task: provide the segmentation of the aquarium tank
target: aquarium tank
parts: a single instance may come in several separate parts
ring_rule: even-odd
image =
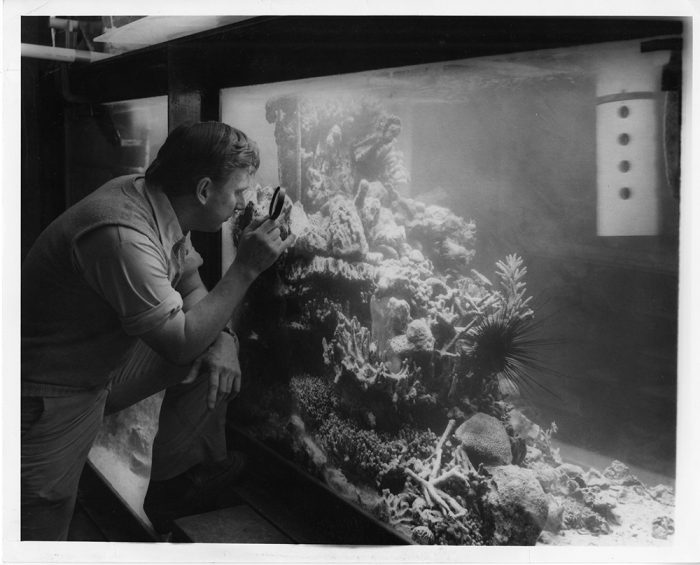
[[[270,197],[279,185],[287,192],[279,222],[283,238],[295,237],[294,245],[255,282],[234,319],[241,343],[243,389],[228,413],[234,428],[266,446],[413,543],[475,545],[670,545],[674,531],[678,261],[680,88],[677,52],[670,48],[645,49],[645,42],[629,41],[486,57],[222,89],[221,120],[246,132],[259,143],[262,161],[245,211],[230,221],[222,232],[222,267],[232,264],[239,235],[251,218],[267,214]]]

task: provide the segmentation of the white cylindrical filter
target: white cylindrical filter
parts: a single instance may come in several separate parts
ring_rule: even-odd
[[[659,186],[661,182],[660,155],[660,133],[658,108],[660,97],[661,66],[668,60],[668,53],[641,54],[638,42],[630,46],[613,51],[601,58],[597,71],[597,231],[599,236],[646,236],[659,234]]]

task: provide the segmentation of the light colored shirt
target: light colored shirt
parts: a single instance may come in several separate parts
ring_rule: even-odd
[[[192,245],[189,234],[184,235],[168,198],[160,191],[146,187],[144,192],[153,209],[162,245],[158,247],[145,235],[134,229],[117,225],[100,227],[88,233],[76,242],[75,256],[86,282],[115,309],[126,334],[139,337],[157,327],[183,308],[183,300],[176,287],[182,277],[199,268],[204,262]],[[136,183],[144,183],[143,179],[137,179]]]
[[[126,362],[139,337],[152,330],[183,308],[183,298],[178,289],[184,286],[184,280],[202,264],[202,259],[182,232],[169,200],[161,190],[147,186],[141,175],[130,175],[112,179],[61,214],[39,236],[22,264],[21,376],[23,396],[63,396],[107,386],[111,373]]]

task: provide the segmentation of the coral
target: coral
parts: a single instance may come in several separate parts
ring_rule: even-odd
[[[365,430],[358,427],[353,421],[341,418],[335,414],[331,414],[322,424],[317,434],[320,443],[328,457],[343,470],[346,475],[356,478],[370,484],[374,484],[379,473],[387,465],[398,455],[398,446],[383,440],[375,430]]]
[[[397,221],[404,220],[408,242],[418,246],[437,268],[445,272],[466,273],[469,265],[474,257],[475,253],[474,249],[476,228],[474,222],[468,222],[457,216],[448,209],[437,205],[423,206],[404,198],[399,206],[402,213],[397,217]]]
[[[435,341],[428,323],[425,319],[417,319],[410,322],[406,330],[406,338],[414,351],[432,351]]]
[[[376,346],[370,342],[370,332],[367,328],[362,326],[356,318],[349,319],[340,313],[338,322],[332,342],[329,344],[324,341],[323,346],[326,363],[334,369],[336,385],[344,375],[352,375],[364,390],[375,384],[379,375],[385,371],[383,365],[378,359],[376,353]]]
[[[586,530],[595,534],[605,534],[610,532],[610,526],[604,518],[582,503],[570,498],[563,498],[563,510],[562,529]]]
[[[474,268],[476,225],[449,208],[406,198],[409,179],[399,147],[402,122],[373,99],[342,95],[312,94],[271,99],[266,108],[268,121],[274,124],[280,159],[280,182],[298,202],[286,202],[282,217],[283,231],[297,235],[296,243],[276,268],[282,284],[270,285],[250,299],[284,302],[284,308],[255,311],[270,313],[270,327],[255,327],[257,363],[253,408],[243,410],[259,436],[300,463],[344,497],[369,509],[418,544],[534,544],[544,526],[551,532],[575,528],[598,534],[607,532],[619,519],[617,504],[637,499],[673,505],[673,491],[664,487],[648,489],[617,461],[602,473],[564,464],[551,442],[557,426],[544,429],[513,408],[510,397],[539,384],[535,314],[525,282],[527,271],[522,256],[507,254],[487,277]],[[295,360],[287,369],[259,371],[269,365],[270,340]],[[271,187],[257,187],[254,200],[240,221],[264,214]],[[653,527],[658,538],[672,534],[673,523],[661,515]],[[281,339],[287,329],[296,341]]]
[[[634,475],[631,472],[627,466],[618,460],[614,460],[609,467],[608,467],[603,471],[603,475],[614,483],[625,486],[643,486],[643,483]]]
[[[297,254],[311,258],[318,256],[328,256],[330,253],[329,236],[327,226],[329,219],[323,216],[320,212],[308,216],[300,203],[295,203],[290,214],[292,231],[298,236],[294,246],[294,249]]]
[[[400,118],[394,115],[380,114],[376,119],[373,130],[369,135],[353,143],[351,150],[352,158],[360,178],[377,179],[394,188],[409,181],[409,175],[403,164],[403,155],[396,145],[396,139],[401,132],[402,127]]]
[[[423,525],[418,526],[414,527],[411,533],[411,539],[415,542],[420,545],[431,545],[435,543],[435,536],[433,532],[427,526]]]
[[[331,257],[322,257],[316,256],[310,261],[299,259],[290,263],[285,269],[285,279],[290,284],[308,283],[315,279],[336,282],[361,283],[370,288],[374,283],[376,268],[368,263],[349,262]]]
[[[410,460],[404,469],[411,481],[406,484],[405,491],[394,497],[385,492],[391,512],[390,522],[404,525],[424,526],[430,530],[437,544],[463,544],[480,545],[486,542],[482,530],[482,522],[479,517],[481,500],[485,492],[485,481],[471,466],[466,459],[462,459],[450,440],[455,421],[450,420],[441,437],[433,446],[432,452],[422,460],[417,458]]]
[[[529,307],[532,297],[526,296],[526,285],[523,279],[527,272],[527,268],[523,266],[523,259],[515,254],[506,255],[505,261],[499,261],[496,263],[497,267],[497,274],[501,280],[501,285],[504,290],[504,297],[505,303],[500,307],[509,312],[511,316],[517,317],[521,319],[527,319],[532,317],[535,313]]]
[[[237,247],[239,243],[242,231],[248,226],[253,219],[260,218],[268,215],[270,202],[272,198],[275,188],[271,186],[265,186],[257,185],[253,190],[253,195],[251,199],[247,204],[243,212],[234,216],[232,228],[232,232],[234,244]],[[280,236],[282,240],[286,240],[289,235],[293,231],[291,225],[292,222],[291,217],[294,206],[291,198],[285,198],[282,210],[276,221],[280,229]]]
[[[673,488],[666,485],[658,485],[649,489],[650,496],[656,500],[661,503],[672,507],[675,503],[675,497]]]
[[[435,276],[431,265],[427,262],[420,264],[395,259],[385,261],[377,267],[377,285],[376,294],[377,298],[392,296],[407,301],[411,308],[412,315],[416,317],[422,317],[428,314],[431,307],[431,300],[435,298],[440,289],[434,285]]]
[[[483,413],[477,413],[459,426],[455,433],[455,437],[459,440],[472,462],[477,465],[481,463],[485,465],[509,465],[512,461],[512,453],[509,438],[504,426],[498,419]]]
[[[323,208],[324,213],[328,216],[328,235],[330,254],[335,257],[351,260],[361,260],[367,254],[368,246],[362,223],[352,201],[342,196],[336,196],[328,201]]]
[[[291,378],[289,385],[291,395],[293,400],[305,422],[315,428],[319,426],[333,413],[337,406],[337,399],[330,384],[324,379],[307,375],[299,375]]]
[[[389,339],[397,335],[403,334],[406,330],[410,317],[410,307],[407,301],[393,297],[378,298],[373,294],[370,300],[370,306],[372,321],[371,332],[379,352],[383,352]]]
[[[673,518],[666,516],[661,516],[654,519],[652,523],[652,537],[659,539],[666,539],[675,533],[675,526]]]

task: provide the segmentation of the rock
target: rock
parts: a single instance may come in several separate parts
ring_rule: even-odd
[[[666,539],[675,532],[674,520],[668,516],[660,516],[655,519],[652,523],[652,537],[659,539]]]
[[[511,443],[512,463],[516,465],[521,465],[526,457],[527,449],[526,440],[523,438],[518,436],[514,437],[509,435],[509,439]]]
[[[545,545],[559,545],[556,534],[552,533],[548,531],[543,531],[537,541],[538,545],[540,544]]]
[[[565,463],[557,467],[557,471],[562,479],[565,480],[567,479],[573,481],[580,487],[585,487],[586,483],[584,477],[584,472],[582,468],[576,465]]]
[[[369,233],[369,242],[374,246],[384,245],[399,250],[401,246],[406,240],[406,235],[405,228],[396,224],[392,213],[389,209],[381,207],[377,215],[376,223]]]
[[[385,350],[388,340],[395,336],[405,333],[410,317],[410,306],[406,301],[393,297],[378,298],[373,294],[370,300],[370,307],[372,322],[372,337],[377,345],[377,350],[381,353]]]
[[[374,285],[374,279],[376,275],[376,267],[367,263],[351,262],[331,257],[323,257],[317,256],[309,261],[302,259],[297,260],[286,266],[285,277],[290,284],[298,284],[316,280],[337,283],[350,283],[370,287]]]
[[[406,330],[406,338],[414,350],[419,351],[432,351],[435,343],[429,324],[425,319],[417,319],[410,322]]]
[[[328,218],[319,213],[308,216],[306,216],[300,204],[297,208],[296,204],[292,209],[293,228],[299,231],[294,247],[295,251],[300,254],[309,257],[314,257],[318,255],[327,256],[330,252],[328,236]]]
[[[384,255],[377,251],[371,251],[366,254],[365,261],[368,263],[374,265],[378,265],[382,263],[384,259]]]
[[[675,497],[673,489],[666,485],[662,485],[660,484],[656,486],[649,489],[650,494],[655,500],[663,504],[672,506],[675,505]]]
[[[529,467],[533,465],[534,463],[543,461],[543,455],[541,450],[533,446],[528,445],[524,462],[525,466]]]
[[[342,472],[342,471],[336,468],[328,468],[323,471],[325,481],[333,491],[337,493],[344,498],[355,502],[357,498],[357,489],[350,483]]]
[[[485,496],[483,513],[486,523],[493,527],[492,542],[496,545],[534,545],[547,522],[549,507],[549,501],[532,471],[513,465],[488,468],[492,476],[493,486]]]
[[[135,425],[129,432],[127,443],[127,446],[130,451],[146,456],[150,455],[150,442],[146,432],[142,426]]]
[[[435,538],[431,530],[426,526],[417,526],[412,530],[411,537],[413,541],[420,545],[430,545],[434,544]]]
[[[541,430],[540,426],[534,423],[523,414],[523,413],[516,409],[512,409],[509,414],[509,422],[516,434],[531,440],[537,439]]]
[[[129,467],[131,471],[135,474],[139,476],[145,477],[149,477],[150,473],[151,465],[150,457],[148,457],[142,454],[134,453],[129,454]]]
[[[592,468],[585,474],[584,479],[587,486],[594,487],[598,487],[604,489],[610,488],[610,480],[605,477],[601,472],[593,468]]]
[[[558,503],[558,501],[553,496],[549,496],[548,501],[548,513],[546,522],[544,526],[544,530],[555,534],[559,532],[563,523],[564,511],[564,507]]]
[[[455,436],[460,442],[474,465],[482,464],[487,465],[509,465],[512,461],[512,455],[509,437],[505,428],[499,420],[489,415],[482,413],[477,413],[459,426],[455,432]]]
[[[384,358],[392,373],[398,373],[402,367],[403,360],[409,356],[412,350],[412,348],[405,334],[391,338],[387,343]]]
[[[636,476],[634,476],[627,466],[620,461],[614,460],[609,467],[603,471],[603,475],[615,483],[625,486],[629,486],[644,485]]]
[[[422,253],[418,250],[416,249],[412,249],[408,254],[408,258],[412,261],[418,263],[424,262],[425,258]]]
[[[377,181],[369,182],[363,179],[360,184],[367,183],[367,197],[376,199],[380,201],[384,201],[387,197],[388,193],[382,182]]]
[[[603,492],[597,487],[588,487],[581,489],[583,498],[583,502],[594,511],[612,523],[619,524],[619,515],[613,510],[617,507],[617,502],[614,496],[609,492]]]
[[[396,216],[398,223],[404,223],[406,227],[406,233],[411,244],[421,248],[423,254],[440,270],[450,269],[466,273],[467,266],[475,254],[474,249],[476,227],[472,221],[468,222],[452,213],[448,208],[435,205],[426,206],[422,203],[418,203],[409,199],[403,199],[401,203],[402,210],[398,212]]]
[[[381,253],[384,258],[391,259],[399,259],[399,254],[394,248],[384,244],[376,245],[377,252]]]
[[[332,256],[352,260],[362,259],[368,251],[368,244],[365,237],[363,225],[352,201],[341,196],[336,196],[327,203],[329,220],[328,229],[329,248]]]
[[[550,492],[559,479],[559,476],[556,470],[549,465],[540,461],[527,465],[535,474],[542,487],[545,492]]]

